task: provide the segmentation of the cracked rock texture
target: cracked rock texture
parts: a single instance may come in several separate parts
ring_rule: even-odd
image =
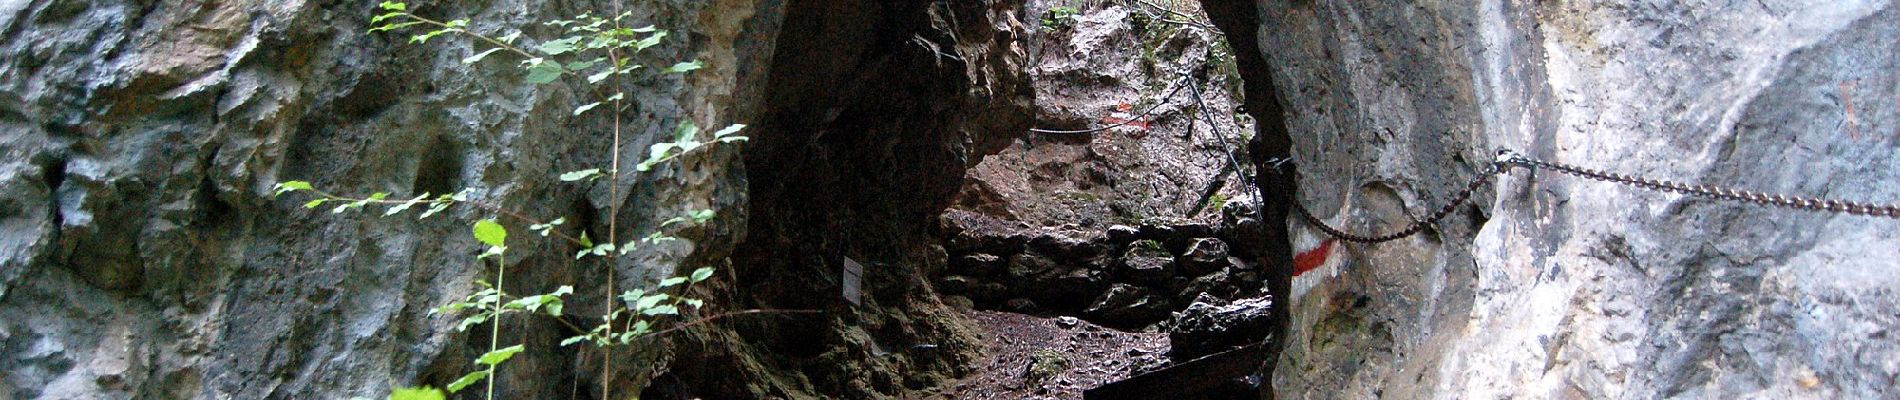
[[[1510,148],[1536,158],[1650,177],[1785,193],[1888,202],[1900,200],[1900,63],[1900,5],[1886,1],[1551,1],[1355,2],[1259,1],[1259,44],[1269,61],[1300,169],[1298,198],[1322,218],[1355,231],[1391,232],[1446,201],[1462,183],[1486,168],[1496,149]],[[1519,168],[1423,235],[1385,244],[1345,246],[1346,268],[1301,276],[1313,288],[1292,298],[1291,334],[1274,376],[1275,391],[1286,398],[1893,398],[1900,383],[1900,273],[1900,221],[1758,207],[1655,192]],[[1317,243],[1318,231],[1294,222],[1296,243]]]
[[[763,258],[800,241],[851,256],[876,267],[942,268],[942,251],[891,232],[915,232],[951,201],[966,169],[1029,124],[1015,1],[951,1],[899,5],[735,0],[649,2],[624,7],[634,21],[674,31],[640,61],[661,66],[693,57],[706,66],[688,75],[641,75],[630,81],[627,141],[614,149],[605,110],[570,119],[585,93],[563,84],[530,87],[502,53],[472,67],[459,60],[485,48],[451,34],[417,46],[403,34],[368,34],[374,1],[0,1],[0,350],[0,399],[141,398],[381,398],[394,385],[444,384],[465,372],[487,345],[485,333],[456,333],[452,319],[427,315],[429,309],[472,292],[491,270],[477,263],[467,223],[487,213],[462,207],[425,222],[303,209],[302,198],[271,198],[272,184],[301,179],[338,193],[392,192],[392,197],[470,189],[472,198],[603,235],[610,205],[621,204],[621,237],[641,235],[690,210],[713,209],[721,216],[709,224],[674,232],[685,240],[622,256],[618,287],[650,287],[659,279],[734,255]],[[881,270],[866,278],[870,307],[790,325],[709,325],[616,356],[613,386],[629,396],[646,386],[645,398],[885,397],[937,383],[972,351],[920,277]],[[572,333],[554,320],[509,317],[506,338],[530,346],[498,375],[501,398],[563,398],[599,387],[600,353],[555,344]],[[606,181],[585,186],[557,181],[560,172],[606,166],[612,151],[632,160],[689,118],[705,128],[751,122],[752,144],[716,148],[620,181],[620,196],[610,198]],[[567,262],[574,248],[531,240],[514,222],[508,289],[539,294],[564,283],[582,286],[566,307],[575,316],[599,315],[604,268]],[[531,39],[557,36],[538,22],[616,7],[611,2],[412,2],[411,8],[438,19],[467,18],[475,31],[499,35],[521,26]],[[790,298],[835,299],[834,286],[808,285],[824,293],[741,291],[794,274],[813,280],[822,275],[777,264],[726,264],[700,293],[713,309],[822,307]],[[797,330],[821,351],[808,354],[750,347],[766,329]],[[908,88],[868,97],[827,91],[799,98],[800,88],[838,88],[873,75]],[[823,221],[884,224],[842,236],[779,238],[778,232],[821,230]],[[942,344],[940,352],[874,358],[872,337],[886,338],[886,349],[924,348],[888,339]],[[779,48],[834,50],[832,57],[785,56]],[[800,202],[816,191],[839,202],[816,207]],[[886,125],[877,117],[889,114],[920,117]],[[797,188],[754,198],[763,186]],[[780,35],[797,15],[797,35]]]
[[[470,293],[491,269],[475,263],[467,223],[485,213],[460,207],[431,220],[305,210],[301,198],[272,199],[268,190],[278,181],[307,180],[336,193],[392,192],[394,197],[470,189],[472,198],[547,220],[603,221],[609,203],[623,204],[623,236],[694,209],[715,208],[722,219],[681,233],[683,243],[625,256],[621,286],[650,285],[688,260],[710,260],[730,252],[744,221],[743,171],[734,148],[711,151],[622,182],[621,198],[608,198],[606,187],[562,184],[556,173],[605,165],[612,142],[601,111],[584,118],[563,118],[578,104],[575,87],[526,85],[511,60],[466,66],[459,60],[479,50],[465,38],[446,36],[424,45],[407,44],[407,34],[368,34],[371,2],[18,1],[0,4],[0,166],[0,376],[0,398],[381,398],[392,385],[442,384],[468,370],[468,359],[486,349],[486,335],[455,333],[452,319],[427,315],[430,308]],[[767,5],[730,2],[661,4],[628,10],[635,20],[676,29],[674,38],[646,54],[648,64],[700,58],[708,68],[688,76],[640,76],[629,88],[635,104],[623,156],[634,157],[683,119],[718,127],[756,115],[755,104],[781,11]],[[552,321],[509,318],[510,339],[542,350],[522,354],[498,377],[505,397],[546,398],[571,393],[571,382],[597,386],[598,360],[553,345],[567,334]],[[561,262],[572,249],[517,240],[508,289],[541,294],[560,284],[603,280],[601,270]],[[471,19],[474,30],[496,34],[554,16],[572,16],[602,4],[512,2],[470,6],[411,4],[430,17]],[[652,373],[629,364],[664,365],[664,352],[620,353],[618,385],[627,392]],[[570,314],[597,315],[599,288],[570,300]],[[579,227],[602,232],[606,224],[582,222]],[[552,37],[556,32],[530,31],[528,37]]]
[[[1233,57],[1213,30],[1161,21],[1158,10],[1110,5],[1084,5],[1071,22],[1037,27],[1028,44],[1033,63],[1027,69],[1034,86],[1036,127],[1049,130],[1089,130],[1132,118],[1165,99],[1151,114],[1134,125],[1089,133],[1021,133],[1005,149],[972,168],[954,207],[1042,226],[1074,225],[1098,231],[1116,224],[1138,226],[1148,222],[1216,219],[1226,199],[1251,198],[1232,176],[1217,134],[1245,160],[1242,135],[1252,135],[1251,120],[1237,111],[1235,91],[1241,78],[1233,71]],[[1026,20],[1041,22],[1049,8],[1068,3],[1058,1],[1031,1]],[[1186,72],[1199,84],[1209,109],[1201,109],[1181,78]]]

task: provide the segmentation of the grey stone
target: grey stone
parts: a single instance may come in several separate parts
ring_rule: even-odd
[[[1225,242],[1212,238],[1202,238],[1191,241],[1185,252],[1175,260],[1184,274],[1191,276],[1201,276],[1231,266],[1228,255],[1228,248]]]
[[[1124,246],[1138,239],[1140,233],[1140,229],[1136,227],[1125,225],[1114,225],[1107,228],[1106,235],[1109,243],[1114,246]]]
[[[1155,295],[1147,289],[1127,284],[1116,284],[1096,298],[1084,312],[1093,321],[1105,326],[1123,329],[1133,329],[1152,324],[1167,318],[1172,310],[1170,304],[1165,298]]]
[[[946,276],[938,280],[936,287],[941,293],[951,295],[958,295],[968,293],[971,288],[979,284],[970,277],[962,276]]]
[[[1256,72],[1272,77],[1299,175],[1298,200],[1324,221],[1361,233],[1391,232],[1449,201],[1463,183],[1488,170],[1496,149],[1511,149],[1535,158],[1626,174],[1763,191],[1892,202],[1900,198],[1900,149],[1892,146],[1900,120],[1892,72],[1900,69],[1900,3],[1809,0],[1767,0],[1736,8],[1703,2],[1318,2],[1260,1],[1215,20],[1263,19],[1228,32],[1252,32],[1268,65]],[[1900,342],[1886,337],[1900,322],[1900,293],[1893,269],[1900,226],[1891,220],[1778,209],[1672,194],[1518,168],[1475,192],[1471,203],[1417,237],[1349,250],[1354,269],[1292,293],[1288,345],[1271,385],[1284,397],[1317,392],[1339,397],[1470,398],[1898,398],[1900,364],[1865,360],[1900,360]],[[1295,245],[1313,246],[1326,235],[1300,222],[1288,223]]]
[[[998,256],[986,253],[975,253],[961,256],[956,258],[952,265],[952,273],[983,277],[994,276],[1003,269],[1007,263]]]
[[[1274,303],[1270,297],[1249,298],[1231,302],[1204,295],[1197,298],[1182,311],[1175,312],[1169,322],[1170,358],[1176,360],[1189,360],[1239,346],[1255,343],[1267,339],[1271,334],[1271,313]]]
[[[1122,268],[1120,277],[1128,282],[1149,285],[1158,285],[1166,282],[1167,278],[1173,275],[1170,267],[1173,262],[1172,258],[1144,256],[1129,256],[1121,259]]]

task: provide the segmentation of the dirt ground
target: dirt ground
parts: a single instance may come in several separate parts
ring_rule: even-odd
[[[1160,364],[1165,359],[1168,343],[1166,333],[1134,333],[1117,331],[1070,317],[1043,318],[1020,314],[984,311],[967,311],[967,316],[982,328],[987,354],[978,363],[978,370],[932,397],[938,399],[1081,399],[1084,390],[1129,377],[1139,366]]]

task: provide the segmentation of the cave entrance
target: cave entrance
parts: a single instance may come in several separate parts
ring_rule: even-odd
[[[1024,397],[1051,385],[1063,399],[1133,372],[1128,348],[1159,355],[1166,333],[1138,333],[1203,297],[1242,299],[1283,290],[1287,250],[1283,218],[1238,184],[1217,140],[1226,140],[1244,161],[1284,154],[1285,140],[1271,92],[1248,85],[1265,76],[1256,50],[1224,46],[1214,27],[1253,27],[1250,21],[1229,21],[1220,14],[1253,12],[1209,8],[1199,21],[1186,21],[1142,2],[976,1],[908,2],[787,0],[765,76],[745,156],[749,202],[745,240],[733,252],[731,295],[715,301],[737,308],[820,310],[810,317],[736,319],[676,341],[674,367],[655,379],[644,398],[882,398],[931,393],[952,398],[990,372],[1006,373]],[[1019,340],[1015,350],[986,343],[1004,335],[967,323],[987,316],[1088,332],[1056,341]],[[1072,337],[1122,355],[1119,375],[1079,381],[1059,372],[1091,370],[1070,360],[1112,360],[1108,354],[1062,353]],[[861,302],[843,300],[843,266],[862,264]],[[1037,126],[1057,130],[1084,128],[1116,120],[1133,128],[1086,135],[1026,132]],[[1053,371],[1035,386],[1020,385],[1035,370]],[[1203,12],[1192,2],[1166,1],[1181,11]],[[1190,86],[1207,101],[1191,101]],[[1159,105],[1153,115],[1129,115]]]
[[[1083,389],[1189,359],[1244,346],[1271,361],[1281,346],[1266,339],[1283,336],[1285,312],[1266,300],[1288,293],[1292,254],[1286,231],[1282,177],[1260,172],[1259,161],[1286,156],[1289,141],[1270,75],[1254,36],[1258,18],[1251,3],[1030,0],[1020,16],[1031,33],[1024,42],[1030,60],[1024,64],[1034,89],[1036,126],[968,171],[954,204],[939,217],[938,234],[949,257],[949,267],[933,276],[934,286],[948,303],[972,310],[1005,353],[1020,352],[1018,343],[1058,343],[1055,349],[1096,364],[1069,367],[1108,373],[1065,377]],[[991,369],[1034,368],[1037,356],[1016,354]],[[1200,333],[1191,315],[1226,312],[1220,325]],[[1270,363],[1246,369],[1254,377],[1244,395],[1259,396],[1258,383],[1270,374]],[[1025,331],[1074,336],[1066,342],[1023,337]],[[1127,345],[1129,354],[1109,355],[1094,342]],[[1267,193],[1259,193],[1234,172],[1259,177]],[[1146,357],[1158,339],[1168,351],[1165,357]],[[1211,398],[1239,398],[1230,385]],[[1046,319],[1026,319],[998,313],[1014,313]]]

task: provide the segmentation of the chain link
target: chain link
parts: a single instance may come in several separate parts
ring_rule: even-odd
[[[1886,205],[1758,192],[1704,184],[1693,185],[1584,168],[1568,164],[1532,159],[1508,150],[1501,150],[1489,170],[1474,177],[1451,200],[1425,219],[1415,221],[1405,229],[1385,235],[1356,235],[1330,225],[1314,215],[1298,200],[1297,193],[1290,187],[1284,188],[1294,210],[1302,220],[1333,237],[1350,242],[1363,243],[1378,243],[1405,238],[1423,231],[1448,216],[1452,210],[1465,203],[1477,188],[1497,175],[1508,172],[1510,166],[1521,166],[1533,169],[1543,168],[1588,179],[1616,183],[1654,191],[1672,192],[1718,199],[1805,210],[1900,219],[1900,205]],[[1280,173],[1292,173],[1289,160],[1280,160],[1274,163]]]
[[[1452,200],[1440,207],[1425,219],[1415,219],[1406,229],[1383,235],[1357,235],[1329,225],[1309,211],[1298,199],[1297,192],[1290,187],[1285,190],[1287,197],[1302,220],[1333,237],[1350,242],[1371,244],[1395,240],[1411,236],[1421,232],[1445,218],[1458,207],[1468,201],[1477,188],[1488,182],[1497,175],[1505,172],[1511,163],[1501,158],[1492,163],[1489,170],[1478,174],[1465,184],[1461,190],[1454,195]],[[1279,164],[1291,164],[1283,160]]]
[[[1535,168],[1545,168],[1584,178],[1622,184],[1655,191],[1679,193],[1710,198],[1805,210],[1900,219],[1900,206],[1887,205],[1759,192],[1702,184],[1694,185],[1663,180],[1659,180],[1578,167],[1573,165],[1532,159],[1505,150],[1500,152],[1500,158],[1512,164]]]

